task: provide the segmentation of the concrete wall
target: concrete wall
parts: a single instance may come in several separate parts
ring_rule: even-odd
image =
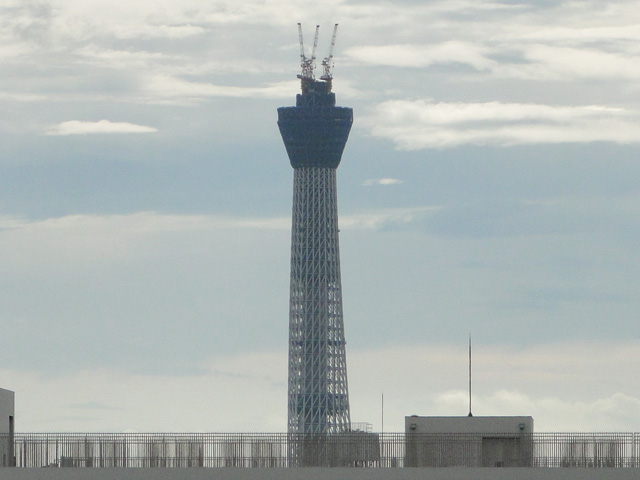
[[[405,417],[405,433],[420,433],[455,434],[508,434],[533,433],[534,423],[533,418],[529,416],[495,416],[453,417],[419,416],[413,416]]]
[[[4,467],[13,465],[13,440],[14,426],[15,396],[14,392],[0,388],[0,467]]]
[[[15,396],[14,392],[0,388],[0,434],[4,434],[9,433],[10,429],[9,418],[14,416],[15,404]]]
[[[422,468],[387,469],[329,468],[275,469],[234,469],[230,468],[210,469],[79,469],[24,469],[8,468],[1,471],[0,476],[3,480],[337,480],[510,480],[638,480],[640,473],[639,469],[592,469],[570,468],[557,469],[535,468]]]

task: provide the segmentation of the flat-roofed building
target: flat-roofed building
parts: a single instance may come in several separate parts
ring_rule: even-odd
[[[14,422],[15,400],[15,395],[13,391],[0,388],[0,466],[6,467],[15,465],[13,448],[14,442]]]
[[[531,466],[533,455],[533,418],[529,416],[469,417],[422,417],[413,415],[405,418],[406,450],[405,466],[414,467],[433,467],[454,466],[477,467],[518,467]]]

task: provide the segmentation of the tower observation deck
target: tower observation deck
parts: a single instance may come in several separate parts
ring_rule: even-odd
[[[302,75],[297,76],[301,79],[302,92],[296,96],[296,107],[282,107],[278,109],[278,125],[294,172],[292,226],[289,327],[288,433],[313,434],[341,433],[350,430],[350,421],[341,284],[337,203],[336,174],[351,127],[353,117],[352,108],[336,107],[330,73],[332,53],[322,62],[326,73],[317,81],[313,76],[313,63],[317,38],[317,27],[313,56],[309,61],[305,56],[301,38]],[[335,28],[332,49],[335,40]]]

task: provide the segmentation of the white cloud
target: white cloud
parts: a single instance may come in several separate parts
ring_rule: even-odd
[[[178,40],[201,35],[213,29],[251,25],[256,26],[283,25],[295,27],[290,18],[305,20],[309,15],[308,8],[290,0],[269,0],[261,2],[222,0],[204,3],[198,0],[186,0],[179,2],[168,0],[138,0],[134,2],[123,0],[114,0],[107,3],[97,0],[86,0],[81,4],[67,0],[57,0],[57,24],[60,35],[67,35],[77,38],[99,36],[111,36],[126,40],[165,38]],[[341,4],[340,0],[323,3],[322,9],[332,8],[332,3]],[[63,33],[64,26],[70,27]]]
[[[36,221],[14,216],[0,216],[0,238],[7,240],[9,234],[17,237],[21,243],[30,238],[35,241],[47,237],[47,248],[55,247],[59,243],[59,247],[70,246],[71,250],[78,252],[81,244],[96,246],[95,241],[103,238],[106,244],[116,244],[118,238],[122,239],[134,235],[159,234],[169,232],[194,232],[256,229],[257,230],[286,231],[291,227],[290,217],[248,218],[199,215],[175,215],[150,212],[140,212],[126,215],[73,215]],[[437,207],[385,209],[373,212],[340,216],[340,223],[343,228],[365,229],[376,228],[389,223],[409,223],[437,209]],[[392,179],[381,179],[384,185],[384,180],[393,180],[390,184],[398,182]],[[15,257],[11,255],[5,258]]]
[[[151,65],[155,62],[160,63],[174,61],[175,57],[162,53],[139,50],[120,50],[105,48],[95,44],[85,45],[76,51],[76,54],[80,55],[86,63],[94,65],[104,65],[113,68],[126,68],[143,67]]]
[[[396,100],[384,102],[378,105],[374,114],[364,120],[374,136],[391,139],[402,149],[411,150],[452,147],[465,144],[506,146],[522,144],[575,142],[582,143],[601,141],[620,143],[637,143],[640,139],[640,115],[635,111],[599,106],[559,106],[495,102],[483,103],[435,103],[423,100],[415,101]]]
[[[5,273],[20,276],[33,274],[39,277],[49,269],[68,275],[73,267],[77,273],[93,268],[104,269],[103,275],[121,262],[136,262],[155,255],[166,256],[175,246],[171,239],[178,235],[184,250],[173,252],[179,256],[189,250],[199,254],[204,237],[214,244],[221,238],[236,238],[234,246],[226,245],[227,249],[239,247],[253,235],[247,231],[261,231],[277,235],[290,231],[290,218],[240,218],[197,215],[166,215],[149,212],[141,212],[127,215],[76,215],[33,221],[18,217],[0,217],[0,244],[4,253],[0,253],[0,263]],[[210,252],[202,251],[202,256],[209,258],[218,256],[218,251],[214,249]]]
[[[412,45],[406,44],[400,45],[364,46],[353,47],[346,50],[345,55],[357,61],[377,65],[422,68],[437,64],[448,64],[457,63],[466,64],[478,70],[488,69],[493,67],[496,63],[487,57],[487,48],[477,44],[458,41],[447,42],[427,45]]]
[[[132,28],[125,25],[116,25],[114,28],[114,33],[117,38],[125,39],[140,38],[158,38],[181,39],[206,33],[206,29],[202,27],[189,24],[183,25],[159,25],[141,24]]]
[[[579,45],[590,44],[597,42],[628,41],[636,41],[640,40],[640,30],[636,23],[627,23],[620,25],[594,26],[577,26],[573,27],[557,25],[553,26],[537,26],[517,30],[513,30],[511,39],[523,41],[558,43]]]
[[[363,182],[364,187],[365,186],[380,185],[393,185],[405,183],[401,180],[392,178],[381,178],[379,179],[368,179]]]
[[[156,128],[147,126],[139,125],[123,122],[112,122],[108,120],[102,120],[95,122],[73,120],[60,123],[52,127],[44,133],[47,135],[52,135],[56,136],[71,135],[100,134],[144,133],[158,132]]]
[[[565,47],[554,44],[532,44],[521,47],[521,53],[526,63],[506,63],[495,66],[494,71],[497,76],[537,80],[545,80],[568,81],[579,79],[632,80],[636,81],[640,79],[640,57],[621,51],[610,52],[585,46],[577,47]]]
[[[2,91],[0,94],[0,101],[30,102],[38,102],[46,100],[47,96],[40,94],[26,94],[11,92]]]
[[[385,209],[374,212],[346,215],[341,215],[339,221],[340,227],[346,229],[379,229],[387,226],[399,224],[409,224],[423,218],[428,214],[437,210],[439,207],[419,207],[417,208],[409,208]]]
[[[402,39],[405,43],[394,42],[390,45],[357,45],[346,49],[344,53],[351,61],[365,64],[420,69],[436,65],[449,66],[456,64],[467,65],[483,76],[475,75],[476,80],[491,80],[504,78],[540,81],[572,81],[578,79],[602,79],[620,81],[637,80],[640,76],[640,60],[637,41],[640,36],[638,13],[614,3],[611,8],[617,8],[620,16],[604,13],[595,5],[571,4],[564,2],[551,9],[525,6],[502,6],[502,11],[494,10],[497,16],[491,17],[476,16],[453,20],[447,17],[448,12],[439,5],[425,9],[418,7],[408,7],[394,16],[407,15],[407,30],[395,31],[396,25],[386,25],[394,34],[384,37]],[[450,12],[459,12],[475,8],[461,2],[454,2]],[[432,25],[428,32],[419,32],[425,22]],[[461,78],[458,71],[449,71],[451,78]],[[464,78],[470,78],[467,70]],[[430,41],[425,44],[425,35]]]
[[[165,103],[192,104],[205,98],[212,97],[255,98],[290,98],[293,92],[299,89],[299,84],[295,81],[288,81],[269,84],[263,87],[222,86],[200,82],[192,82],[165,75],[157,75],[147,80],[143,90],[143,95],[149,102]]]

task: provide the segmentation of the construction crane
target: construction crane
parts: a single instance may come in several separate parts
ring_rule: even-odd
[[[319,25],[316,25],[314,40],[311,57],[307,58],[305,54],[304,47],[303,36],[301,23],[298,23],[298,28],[300,48],[301,66],[302,70],[301,75],[298,75],[299,78],[304,79],[309,79],[313,80],[315,78],[314,75],[316,56],[316,52],[319,34]]]
[[[329,82],[332,78],[333,60],[333,55],[335,44],[338,25],[337,22],[334,26],[333,33],[330,46],[329,55],[323,59],[322,63],[323,71],[323,75],[320,77],[321,79]]]

